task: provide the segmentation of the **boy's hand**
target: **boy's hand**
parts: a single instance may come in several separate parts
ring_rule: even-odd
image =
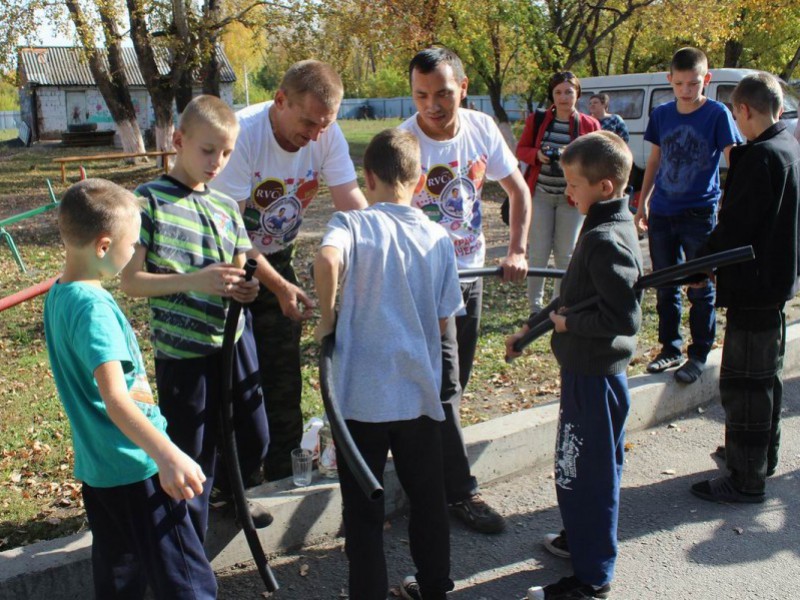
[[[550,158],[543,154],[542,150],[540,149],[541,150],[537,150],[537,157],[540,163],[544,164],[548,164],[551,162]]]
[[[248,304],[253,302],[256,298],[259,292],[260,287],[258,281],[254,279],[248,281],[242,278],[233,286],[229,295],[232,298],[242,304]]]
[[[335,331],[335,322],[330,323],[326,322],[321,318],[314,331],[314,337],[317,342],[321,343],[324,338]]]
[[[634,222],[638,231],[644,234],[648,229],[648,221],[647,216],[644,210],[640,208],[636,213],[634,217]]]
[[[567,331],[566,322],[566,315],[559,314],[555,311],[551,311],[549,315],[550,320],[554,323],[554,327],[555,331],[559,333],[563,333]]]
[[[233,265],[225,263],[215,263],[190,274],[193,285],[191,290],[217,296],[233,297],[233,289],[245,275],[245,271]]]
[[[302,289],[293,284],[286,282],[284,286],[276,293],[283,315],[294,321],[304,321],[309,319],[312,315],[312,310],[315,306],[314,301],[309,298]]]
[[[500,265],[503,270],[503,282],[518,282],[525,281],[527,277],[527,272],[528,266],[526,258],[524,254],[514,253],[509,253],[503,260]]]
[[[527,324],[526,323],[520,331],[507,337],[505,341],[505,359],[508,363],[513,359],[522,355],[522,352],[518,352],[514,350],[513,346],[523,335],[529,331]]]
[[[156,461],[159,468],[159,479],[162,487],[169,496],[176,500],[188,500],[203,492],[203,484],[206,478],[200,466],[172,443],[171,451],[161,459]]]

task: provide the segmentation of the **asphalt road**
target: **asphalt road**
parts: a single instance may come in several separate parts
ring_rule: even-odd
[[[631,435],[624,476],[619,531],[620,549],[613,599],[675,599],[708,600],[739,599],[786,599],[800,596],[800,393],[800,378],[787,380],[784,403],[781,465],[767,486],[768,500],[762,505],[727,505],[704,502],[688,494],[689,484],[713,476],[718,470],[709,453],[723,440],[723,413],[717,404],[657,428]],[[569,561],[551,556],[540,544],[541,536],[561,527],[550,470],[543,469],[488,486],[483,495],[508,518],[508,531],[498,536],[473,534],[454,522],[451,530],[452,573],[457,588],[448,596],[454,600],[518,600],[531,585],[551,582],[570,574]],[[346,600],[347,562],[339,542],[306,548],[296,554],[277,557],[272,561],[282,589],[272,596],[277,600]],[[414,572],[408,553],[405,517],[395,518],[387,525],[385,544],[390,580],[397,586],[404,576]],[[263,598],[264,587],[251,564],[220,574],[220,599]]]

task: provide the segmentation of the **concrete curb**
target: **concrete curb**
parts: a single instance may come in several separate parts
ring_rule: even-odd
[[[0,600],[48,599],[57,600],[93,596],[91,569],[91,533],[85,532],[64,538],[38,543],[0,553]],[[485,484],[552,461],[558,410],[557,404],[548,404],[465,428],[464,432],[474,473],[478,480]],[[267,484],[252,490],[251,499],[266,505],[275,517],[275,522],[261,533],[262,544],[268,553],[279,553],[338,535],[341,525],[339,486],[337,482],[317,479],[310,487],[295,489],[289,481]],[[718,348],[709,357],[707,367],[698,382],[688,386],[675,383],[671,370],[665,374],[634,377],[629,382],[632,400],[627,430],[637,431],[662,423],[718,399],[717,385],[721,352]],[[244,537],[235,527],[232,518],[213,519],[207,538],[207,549],[215,569],[221,569],[251,559]],[[800,323],[788,327],[784,372],[786,377],[796,375],[800,370]],[[387,515],[405,509],[405,499],[390,462],[385,475],[385,499]]]

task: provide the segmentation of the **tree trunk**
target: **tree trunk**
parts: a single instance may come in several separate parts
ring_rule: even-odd
[[[116,121],[117,130],[122,146],[124,152],[137,153],[142,153],[146,151],[141,132],[137,121],[135,117],[130,120],[120,121]],[[145,156],[138,159],[130,159],[130,162],[149,162]]]
[[[800,62],[800,47],[799,45],[792,58],[787,64],[780,74],[781,79],[788,82],[792,77],[794,71],[797,67]]]
[[[489,93],[491,104],[495,114],[495,116],[499,123],[509,123],[509,118],[507,113],[502,105],[502,83],[492,80],[494,81],[486,81]]]
[[[738,68],[740,63],[741,56],[743,52],[743,44],[737,40],[730,39],[726,41],[724,52],[724,68]]]
[[[107,48],[106,53],[95,47],[94,34],[77,0],[67,0],[67,6],[79,37],[87,54],[89,67],[98,88],[115,123],[124,152],[133,153],[141,153],[145,151],[144,141],[137,122],[135,110],[124,73],[124,65],[120,41],[121,37],[115,17],[110,11],[108,5],[100,4],[99,12]],[[128,161],[135,162],[135,158]]]

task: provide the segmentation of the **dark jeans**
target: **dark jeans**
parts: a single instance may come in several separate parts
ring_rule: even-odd
[[[555,478],[558,503],[568,541],[574,573],[582,583],[597,586],[604,585],[612,580],[617,556],[617,532],[620,486],[624,460],[625,424],[629,410],[630,400],[625,373],[603,376],[580,375],[562,369],[560,409],[555,462]]]
[[[715,209],[710,207],[701,209],[689,209],[677,215],[668,216],[652,214],[648,217],[648,238],[653,270],[657,270],[693,259],[704,245],[716,222]],[[715,291],[713,284],[709,283],[706,287],[700,288],[688,288],[687,296],[691,304],[689,315],[689,325],[692,341],[688,348],[688,357],[704,362],[714,342],[716,330],[716,317],[714,309]],[[672,355],[682,355],[681,317],[682,309],[681,290],[678,286],[657,289],[658,336],[663,352]]]
[[[728,308],[720,378],[721,401],[726,413],[725,443],[727,464],[735,487],[744,493],[764,493],[766,472],[777,467],[780,441],[780,416],[783,390],[782,373],[785,345],[786,323],[782,306],[768,309]]]
[[[209,356],[185,359],[155,359],[155,367],[160,409],[167,420],[167,432],[172,441],[184,452],[199,464],[207,478],[203,486],[203,493],[187,502],[192,521],[202,542],[207,529],[210,491],[215,481],[220,430],[220,400],[223,392],[222,373],[222,353],[218,352]],[[246,482],[252,473],[259,471],[269,444],[268,426],[263,407],[263,398],[258,373],[258,366],[251,328],[248,323],[235,347],[235,356],[233,376],[234,427],[237,434],[237,447],[241,471]]]
[[[148,584],[156,600],[210,600],[216,598],[217,585],[213,571],[205,555],[202,543],[196,534],[188,513],[186,503],[173,500],[162,490],[157,475],[141,482],[109,488],[96,488],[84,483],[82,490],[86,512],[92,533],[92,569],[96,598],[107,600],[143,600]]]
[[[440,396],[445,414],[445,420],[442,424],[442,444],[445,468],[445,488],[448,504],[465,500],[478,491],[477,479],[471,474],[469,461],[460,423],[460,403],[463,391],[467,385],[471,371],[479,333],[482,298],[482,278],[470,283],[462,283],[461,287],[467,312],[465,316],[449,318],[445,332],[442,338],[442,387]]]
[[[302,323],[293,321],[283,315],[277,297],[262,285],[257,298],[250,306],[253,317],[253,325],[270,434],[270,446],[264,466],[265,477],[271,481],[291,477],[291,451],[300,445],[303,426],[301,407],[302,385],[300,351],[300,342],[302,331]],[[291,248],[266,257],[282,277],[294,284],[298,283],[291,261]]]
[[[411,420],[380,423],[369,423],[347,420],[348,427],[355,443],[373,474],[381,483],[389,450],[391,450],[398,478],[409,499],[410,509],[408,533],[411,554],[418,571],[415,575],[425,600],[444,600],[448,591],[453,589],[450,571],[449,527],[444,492],[440,424],[426,416]],[[343,518],[345,529],[345,548],[349,563],[349,597],[355,600],[383,600],[387,597],[388,581],[383,544],[384,500],[370,501],[358,485],[345,460],[338,463],[343,506]]]

